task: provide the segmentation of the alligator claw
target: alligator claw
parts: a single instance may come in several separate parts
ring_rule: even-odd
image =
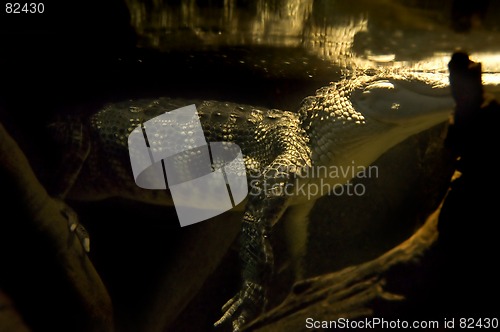
[[[74,231],[74,232],[80,241],[86,253],[90,252],[90,240],[89,235],[87,231],[82,224],[78,224]]]
[[[87,231],[83,225],[79,223],[79,221],[77,213],[67,205],[67,204],[60,200],[58,200],[59,204],[61,205],[60,210],[61,214],[66,218],[68,222],[68,226],[71,232],[75,234],[80,242],[86,253],[90,252],[90,242],[89,235]]]
[[[243,288],[232,298],[224,304],[222,308],[223,316],[213,325],[217,327],[231,320],[232,320],[232,331],[235,332],[241,331],[242,327],[251,320],[255,318],[263,311],[265,303],[265,298],[264,289],[261,285],[248,281],[246,281]]]

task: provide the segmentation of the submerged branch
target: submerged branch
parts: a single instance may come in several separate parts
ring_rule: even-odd
[[[334,320],[342,317],[352,319],[369,316],[373,314],[370,304],[377,299],[392,301],[404,300],[403,296],[390,293],[384,290],[386,273],[394,266],[407,264],[422,256],[438,238],[437,226],[438,218],[444,199],[440,205],[427,219],[423,226],[407,240],[384,254],[373,260],[332,273],[318,276],[297,282],[288,296],[280,305],[259,317],[245,327],[244,331],[277,331],[296,330],[303,327],[308,317],[313,317],[317,320]]]
[[[71,292],[84,311],[83,315],[87,318],[89,328],[93,331],[113,331],[113,318],[111,299],[101,279],[75,235],[70,232],[67,221],[61,213],[61,203],[49,196],[44,188],[36,177],[26,157],[18,145],[0,123],[0,173],[2,197],[8,197],[8,201],[16,202],[15,207],[6,206],[5,215],[25,217],[30,223],[25,226],[27,231],[34,231],[50,245],[42,248],[31,248],[32,252],[47,251],[51,257],[56,257],[60,270],[54,273],[63,274],[62,279],[66,280],[71,289],[65,289],[64,292]],[[19,241],[23,247],[31,244],[20,235]],[[2,222],[19,222],[19,220],[5,218]],[[6,224],[0,225],[3,228],[8,228]],[[11,272],[3,270],[3,274]],[[48,298],[46,303],[52,303]],[[14,236],[14,234],[7,234],[7,236]],[[34,283],[38,280],[33,278]]]

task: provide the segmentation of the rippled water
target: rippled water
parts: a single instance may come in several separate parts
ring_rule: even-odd
[[[0,41],[3,52],[0,63],[6,70],[2,87],[8,96],[33,108],[27,100],[20,101],[28,92],[37,106],[44,101],[66,111],[68,105],[128,98],[137,95],[219,99],[294,110],[303,98],[314,93],[316,89],[354,71],[373,70],[413,69],[446,73],[450,54],[457,49],[464,49],[472,54],[472,58],[483,63],[484,79],[492,83],[498,83],[500,36],[499,26],[500,4],[495,1],[479,1],[469,4],[469,11],[456,10],[460,1],[388,0],[379,1],[289,0],[147,0],[89,0],[48,6],[43,16],[10,16],[0,22]],[[11,107],[19,107],[15,101],[9,101]]]
[[[485,73],[498,72],[500,64],[500,36],[498,18],[500,5],[492,1],[485,9],[478,4],[472,13],[456,14],[458,4],[452,1],[307,1],[286,0],[276,1],[153,1],[147,4],[141,1],[127,0],[131,16],[131,23],[138,35],[138,43],[140,47],[167,52],[177,50],[218,54],[226,64],[235,64],[244,66],[264,77],[283,77],[311,81],[335,80],[336,74],[349,70],[366,70],[376,68],[410,68],[420,70],[446,72],[450,54],[459,48],[471,53],[474,60],[482,62]],[[465,21],[460,30],[456,23],[458,17]],[[245,53],[236,52],[237,48],[245,48]],[[463,31],[469,23],[471,30]]]

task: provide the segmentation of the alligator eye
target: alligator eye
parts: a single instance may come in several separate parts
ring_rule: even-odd
[[[382,81],[377,81],[370,84],[365,87],[364,92],[368,92],[376,90],[383,90],[387,91],[394,90],[395,88],[394,84],[386,80],[380,80]]]
[[[372,82],[364,88],[359,98],[361,101],[365,101],[369,99],[371,103],[379,103],[384,100],[388,101],[389,100],[394,98],[394,93],[398,90],[396,86],[392,83],[385,80],[380,81]]]

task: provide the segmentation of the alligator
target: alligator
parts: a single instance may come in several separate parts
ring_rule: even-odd
[[[198,101],[168,98],[130,100],[109,104],[95,113],[80,118],[73,115],[60,119],[52,125],[59,140],[76,147],[74,155],[65,155],[65,164],[69,176],[55,188],[60,198],[78,200],[97,200],[115,196],[153,204],[172,205],[169,190],[144,190],[134,183],[127,145],[127,138],[132,131],[146,121],[163,113],[188,105],[195,104],[207,141],[227,141],[236,143],[242,151],[248,176],[254,179],[243,207],[240,238],[241,278],[241,290],[222,307],[223,315],[214,325],[219,326],[232,321],[232,331],[237,331],[266,309],[268,284],[273,274],[273,251],[270,240],[273,227],[280,219],[287,219],[289,234],[293,234],[293,243],[290,248],[297,276],[301,275],[301,257],[307,245],[307,231],[308,215],[316,200],[329,192],[319,191],[305,195],[301,188],[347,185],[357,175],[353,172],[340,172],[338,177],[313,177],[315,167],[330,167],[349,169],[369,166],[392,147],[411,136],[448,120],[454,108],[454,101],[442,74],[434,77],[409,74],[365,74],[348,77],[317,90],[315,95],[305,98],[297,110],[289,111],[212,100]]]

